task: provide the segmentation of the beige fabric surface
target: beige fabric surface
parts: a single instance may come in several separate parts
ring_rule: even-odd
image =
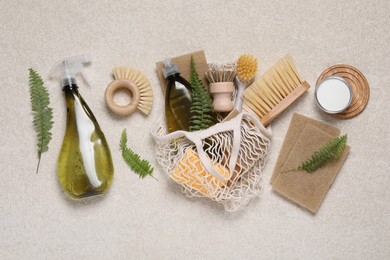
[[[0,80],[1,84],[0,131],[0,259],[388,259],[390,255],[390,188],[389,160],[390,32],[390,1],[340,1],[336,0],[290,1],[235,1],[229,0],[203,1],[183,0],[161,1],[78,1],[74,0],[4,1],[0,2]],[[204,49],[208,62],[230,62],[243,53],[251,53],[258,57],[259,75],[287,53],[291,54],[302,77],[313,87],[272,123],[273,139],[267,165],[264,169],[264,188],[262,197],[252,200],[244,210],[231,214],[207,199],[189,199],[180,193],[178,185],[163,175],[153,155],[153,143],[149,130],[163,119],[163,97],[156,71],[156,61]],[[53,64],[64,57],[90,52],[93,62],[84,70],[91,80],[91,88],[80,81],[80,92],[96,116],[111,148],[115,172],[112,188],[105,196],[81,201],[74,201],[67,198],[59,186],[56,174],[56,162],[65,128],[66,113],[64,98],[57,81],[48,80],[47,76]],[[316,215],[312,215],[273,192],[269,182],[293,112],[297,112],[328,123],[348,133],[351,152]],[[370,85],[370,101],[361,116],[348,120],[339,120],[323,113],[316,107],[313,96],[315,82],[324,69],[338,63],[350,64],[364,73]],[[109,112],[104,103],[104,90],[112,79],[111,69],[119,65],[132,65],[147,75],[153,87],[155,101],[148,117],[135,113],[129,117],[118,117]],[[28,67],[33,67],[44,76],[49,91],[55,119],[49,151],[43,154],[39,175],[35,173],[37,158],[36,140],[33,129],[28,87]],[[159,181],[152,178],[139,179],[122,160],[118,147],[121,133],[126,127],[128,135],[128,145],[155,167],[154,175]]]

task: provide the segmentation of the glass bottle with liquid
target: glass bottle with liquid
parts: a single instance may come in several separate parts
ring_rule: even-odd
[[[60,184],[67,194],[74,198],[81,198],[101,194],[108,190],[112,181],[114,171],[110,149],[103,133],[93,113],[78,91],[78,86],[76,82],[75,75],[79,73],[85,78],[83,71],[83,64],[90,62],[90,55],[80,55],[63,60],[55,66],[50,74],[51,78],[61,74],[61,84],[65,95],[67,112],[66,130],[58,159],[57,171]]]
[[[190,109],[192,101],[191,90],[192,92],[191,84],[181,76],[178,68],[176,64],[172,64],[170,59],[165,59],[164,62],[163,74],[166,79],[167,83],[165,98],[165,113],[167,125],[168,133],[173,132],[179,130],[183,130],[188,131],[189,129]]]

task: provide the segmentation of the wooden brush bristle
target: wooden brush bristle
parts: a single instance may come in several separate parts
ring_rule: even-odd
[[[124,66],[120,66],[113,69],[112,71],[115,79],[126,79],[131,81],[135,83],[135,85],[139,88],[140,92],[140,101],[137,107],[144,115],[148,115],[152,107],[153,101],[153,93],[151,85],[149,81],[145,75],[141,72],[131,67]]]
[[[205,74],[206,77],[209,82],[209,83],[224,82],[233,82],[234,79],[236,75],[236,68],[235,64],[229,64],[223,65],[212,63],[214,64],[209,64],[209,69]]]
[[[300,78],[293,61],[290,55],[287,55],[280,60],[257,80],[250,85],[244,92],[244,104],[243,106],[246,111],[251,112],[258,116],[258,117],[264,125],[267,125],[283,111],[294,101],[306,91],[310,86]]]

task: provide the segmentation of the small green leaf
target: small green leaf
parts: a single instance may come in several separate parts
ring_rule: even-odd
[[[309,160],[302,162],[298,169],[302,169],[309,173],[313,172],[323,166],[332,159],[335,160],[339,158],[343,152],[346,145],[347,139],[347,134],[337,137],[331,140],[326,144],[321,147],[319,151],[314,152]]]
[[[140,176],[138,177],[142,179],[149,175],[155,179],[157,180],[152,174],[154,170],[154,169],[149,163],[147,160],[141,160],[140,156],[137,154],[131,149],[127,147],[127,135],[126,130],[125,128],[122,132],[120,142],[120,147],[122,154],[123,159],[134,172]]]

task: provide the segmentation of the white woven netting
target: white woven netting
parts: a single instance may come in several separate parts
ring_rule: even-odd
[[[156,140],[155,152],[157,160],[167,174],[176,182],[181,185],[184,193],[189,197],[207,197],[223,205],[226,211],[234,211],[248,203],[251,198],[259,195],[262,189],[262,170],[264,166],[270,144],[269,133],[254,117],[247,114],[242,114],[230,121],[218,124],[206,130],[191,133],[179,131],[183,134],[167,134],[164,121],[152,132]]]

